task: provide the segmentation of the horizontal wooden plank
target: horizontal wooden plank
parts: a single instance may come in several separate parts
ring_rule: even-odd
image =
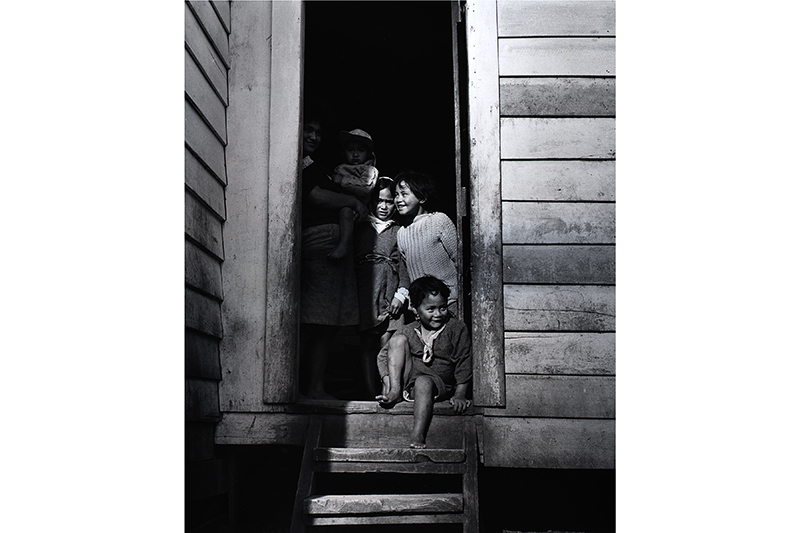
[[[221,21],[227,32],[230,34],[231,30],[231,11],[230,0],[214,0],[211,2]]]
[[[382,448],[408,448],[413,421],[413,414],[404,415],[372,414],[349,414],[345,415],[325,415],[321,446],[325,447]],[[433,449],[454,449],[463,447],[463,426],[467,417],[461,416],[434,416],[428,433],[427,446]]]
[[[357,414],[374,413],[384,415],[413,415],[413,402],[401,402],[388,409],[382,406],[375,401],[338,400],[310,400],[302,398],[291,404],[267,404],[258,410],[266,412],[288,412],[314,414]],[[435,402],[433,411],[435,416],[456,416],[480,414],[482,411],[478,408],[472,406],[460,414],[455,413],[451,405],[447,402]]]
[[[215,9],[208,0],[190,0],[186,2],[197,18],[215,50],[226,68],[230,67],[228,40],[228,32],[222,23]]]
[[[218,258],[208,254],[201,248],[190,241],[185,241],[185,283],[196,289],[207,293],[220,299],[223,299],[221,266]]]
[[[197,292],[189,288],[185,288],[185,324],[187,328],[191,328],[211,336],[218,338],[222,338],[221,314],[219,301]]]
[[[600,469],[610,469],[615,467],[615,420],[516,418],[485,417],[484,422],[484,462],[486,467],[537,468]]]
[[[611,118],[501,118],[501,158],[506,159],[613,159],[615,155],[615,119]]]
[[[590,160],[552,161],[530,160],[532,161],[502,161],[502,200],[581,201],[615,201],[615,161],[594,161]]]
[[[206,169],[188,148],[184,148],[185,156],[185,182],[187,187],[207,205],[213,211],[216,216],[222,220],[226,220],[226,211],[225,192],[223,183],[218,180],[215,175]]]
[[[228,69],[202,30],[199,22],[187,4],[185,4],[185,44],[191,55],[196,59],[197,63],[210,81],[213,88],[226,106],[228,102]]]
[[[186,421],[185,426],[185,439],[184,437],[185,451],[184,458],[187,463],[214,459],[214,449],[215,445],[214,440],[215,422],[211,421],[199,422]]]
[[[615,1],[533,1],[529,0],[519,1],[499,0],[497,4],[498,8],[498,34],[502,37],[529,36],[613,36],[615,32]]]
[[[505,339],[506,369],[509,374],[540,374],[607,375],[615,375],[615,333],[542,333],[508,332]]]
[[[300,414],[268,413],[236,413],[224,412],[216,429],[215,440],[217,444],[275,444],[299,446],[303,446],[305,442],[305,434],[308,423],[308,416]]]
[[[507,283],[550,284],[615,284],[615,248],[611,246],[585,246],[539,245],[535,246],[504,246],[503,261],[504,268],[503,281]]]
[[[207,80],[202,74],[198,65],[189,53],[185,50],[185,92],[187,96],[198,109],[203,117],[211,126],[215,133],[223,142],[227,142],[226,121],[226,108]]]
[[[185,383],[185,414],[186,420],[195,421],[214,421],[218,419],[220,415],[219,404],[219,398],[216,380],[200,380],[192,378],[186,378]]]
[[[615,378],[611,376],[551,376],[507,374],[506,379],[507,400],[505,408],[485,408],[485,416],[545,417],[554,418],[615,418]]]
[[[592,331],[596,332],[613,331],[615,327],[615,287],[603,286],[555,286],[533,285],[505,285],[504,290],[505,318],[505,329],[512,331]]]
[[[220,459],[211,460],[195,463],[187,463],[185,466],[185,499],[192,500],[208,498],[228,492],[228,468],[227,461]]]
[[[187,191],[185,194],[185,234],[190,237],[211,254],[221,260],[224,259],[224,255],[222,231],[222,221],[215,217],[212,211],[211,211],[195,197]]]
[[[363,462],[335,462],[331,463],[319,463],[315,465],[315,471],[319,472],[334,473],[391,473],[414,474],[462,474],[466,471],[466,467],[465,463],[437,463],[429,462],[407,463]]]
[[[406,462],[410,463],[422,461],[430,461],[436,463],[446,463],[463,462],[465,458],[464,450],[458,449],[438,449],[428,448],[424,449],[396,448],[334,448],[329,447],[315,449],[314,457],[316,461],[328,461],[332,462],[339,461],[382,462]]]
[[[184,369],[187,377],[221,380],[221,375],[219,353],[219,339],[201,334],[193,330],[187,330],[184,337],[185,357]]]
[[[611,78],[501,78],[500,83],[500,111],[502,116],[615,116],[615,79]]]
[[[452,493],[440,493],[438,494],[392,494],[358,495],[324,495],[307,498],[304,503],[304,512],[313,515],[362,514],[402,513],[408,514],[419,513],[429,513],[460,512],[463,508],[462,494]]]
[[[528,202],[503,202],[503,244],[613,244],[615,240],[615,204],[607,203],[550,203]]]
[[[222,142],[213,132],[190,103],[186,100],[185,105],[185,144],[193,151],[206,167],[210,169],[221,183],[226,183],[225,158],[225,148]]]
[[[399,525],[418,524],[427,524],[460,523],[464,521],[462,514],[449,514],[395,515],[373,516],[325,516],[313,515],[308,517],[308,525],[315,526],[337,526],[356,525],[360,526],[371,525],[386,525],[395,524]]]
[[[503,38],[498,41],[498,60],[500,76],[615,76],[615,38],[549,38],[539,39],[517,38]]]

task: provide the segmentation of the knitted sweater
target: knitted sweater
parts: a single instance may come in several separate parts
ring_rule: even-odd
[[[441,280],[447,285],[451,292],[449,300],[453,301],[458,299],[457,273],[456,266],[457,242],[457,234],[454,224],[446,214],[435,212],[418,215],[409,226],[399,228],[397,235],[397,242],[399,251],[405,262],[409,277],[411,282],[425,275],[431,275]]]

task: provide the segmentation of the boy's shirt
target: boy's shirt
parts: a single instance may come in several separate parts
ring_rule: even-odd
[[[446,384],[454,386],[471,382],[472,378],[472,368],[471,341],[466,324],[455,317],[451,317],[433,342],[433,358],[427,366],[438,375]],[[415,330],[421,330],[422,326],[418,320],[399,328],[395,334],[403,334],[408,340],[411,356],[422,359],[424,352],[424,344]],[[377,364],[382,378],[388,375],[388,343],[379,351]]]

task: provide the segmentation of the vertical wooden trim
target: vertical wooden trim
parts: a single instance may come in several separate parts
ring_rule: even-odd
[[[265,345],[265,367],[263,397],[264,403],[290,403],[295,402],[298,384],[298,333],[300,209],[299,181],[300,167],[299,151],[301,134],[301,104],[303,65],[303,3],[298,1],[272,1],[272,36],[268,186],[267,291]]]
[[[472,317],[474,372],[474,397],[476,405],[502,407],[505,403],[504,335],[502,271],[501,187],[500,170],[500,133],[497,11],[496,3],[482,0],[468,0],[466,14],[469,87],[470,191]]]
[[[459,55],[458,40],[458,24],[462,22],[459,0],[451,0],[451,41],[453,68],[454,96],[454,133],[455,147],[454,151],[456,206],[456,227],[458,236],[457,255],[457,287],[463,303],[465,292],[463,280],[464,264],[462,242],[464,219],[466,212],[464,189],[462,177],[461,119]],[[464,320],[465,308],[463,304],[458,307],[459,319]]]

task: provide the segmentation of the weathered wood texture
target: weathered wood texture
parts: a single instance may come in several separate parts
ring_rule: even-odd
[[[184,339],[185,357],[185,373],[187,377],[221,380],[221,375],[219,356],[219,342],[217,338],[205,335],[193,330],[186,330]]]
[[[502,258],[500,174],[500,121],[497,54],[496,6],[493,2],[471,2],[467,4],[466,18],[469,95],[468,105],[470,156],[470,234],[471,254],[470,267],[472,294],[472,328],[482,334],[473,336],[474,369],[473,382],[475,404],[482,406],[502,406],[505,401],[504,381],[502,279]]]
[[[615,161],[580,160],[556,161],[539,160],[523,161],[502,161],[502,200],[541,201],[615,201]]]
[[[500,82],[500,106],[502,116],[615,116],[615,79],[611,78],[502,78]]]
[[[206,251],[220,260],[224,259],[223,243],[222,236],[222,221],[193,195],[188,191],[185,192],[185,235],[193,240]]]
[[[498,41],[499,64],[500,76],[615,76],[615,38],[556,38],[542,39],[509,38]]]
[[[486,466],[491,467],[609,469],[615,467],[615,420],[564,419],[497,417],[485,417],[484,422],[484,461]]]
[[[466,453],[460,449],[438,449],[428,448],[420,450],[407,448],[338,448],[326,447],[314,449],[314,457],[316,461],[379,462],[398,462],[411,463],[423,461],[438,463],[449,463],[464,462]]]
[[[221,271],[219,260],[202,249],[191,241],[186,241],[185,246],[185,283],[198,291],[202,291],[221,300],[223,297]]]
[[[225,221],[226,213],[224,183],[218,180],[197,158],[188,148],[185,148],[185,181],[186,187],[190,190],[204,203],[209,207],[218,218]]]
[[[610,244],[615,243],[615,204],[607,203],[544,203],[522,202],[503,202],[503,227],[504,243],[511,244]]]
[[[412,513],[425,513],[460,512],[463,507],[462,494],[444,493],[442,494],[397,494],[363,495],[332,495],[318,496],[306,499],[304,511],[309,514],[320,515],[347,514]]]
[[[505,330],[516,331],[591,331],[598,332],[615,330],[615,288],[607,286],[558,286],[536,285],[506,285],[504,289],[505,295]]]
[[[417,515],[406,515],[402,514],[378,516],[335,516],[313,515],[309,517],[309,525],[314,526],[339,526],[354,525],[358,526],[375,525],[379,526],[390,525],[434,524],[457,523],[461,523],[463,519],[461,515],[453,513],[447,514],[428,513]]]
[[[228,70],[223,61],[207,37],[198,20],[186,2],[185,7],[185,45],[190,54],[194,57],[204,74],[210,82],[212,87],[227,106],[228,100]]]
[[[220,345],[220,355],[224,378],[219,386],[222,411],[256,411],[262,408],[262,395],[266,323],[267,195],[270,82],[271,57],[270,52],[272,8],[270,2],[236,2],[231,7],[232,26],[237,29],[230,35],[230,51],[232,59],[230,74],[230,104],[227,109],[228,123],[227,167],[231,180],[225,191],[228,215],[225,224],[225,248],[227,257],[222,266],[223,285],[225,289],[222,311],[226,333]]]
[[[217,380],[204,380],[191,378],[187,378],[185,384],[185,419],[191,421],[214,421],[218,420],[220,415],[218,394],[217,387]]]
[[[221,22],[229,34],[231,33],[231,9],[230,0],[214,0],[211,2]]]
[[[615,378],[611,376],[547,376],[506,374],[507,401],[505,409],[485,409],[485,416],[545,417],[550,418],[615,418]]]
[[[217,300],[195,291],[187,287],[185,293],[185,323],[187,328],[192,328],[198,331],[218,338],[222,338],[222,324],[220,310],[220,302]]]
[[[349,415],[325,415],[322,445],[326,447],[351,447],[400,448],[407,447],[409,436],[413,423],[413,415],[347,414]],[[463,426],[467,417],[455,416],[433,416],[427,442],[428,447],[434,449],[461,448],[463,440]]]
[[[225,105],[214,91],[197,64],[186,50],[185,55],[185,69],[186,95],[198,110],[203,119],[208,122],[213,131],[222,142],[226,142],[226,130]]]
[[[185,141],[187,146],[208,169],[222,182],[226,183],[225,160],[225,148],[222,142],[190,103],[185,101]]]
[[[504,37],[547,36],[612,36],[616,33],[615,22],[615,1],[533,1],[529,0],[517,1],[499,0],[497,4],[498,8],[498,36]]]
[[[213,47],[226,69],[230,67],[228,43],[228,31],[225,27],[217,14],[217,12],[210,2],[206,0],[189,0],[186,3],[200,23],[207,37],[209,42]]]
[[[224,406],[222,418],[216,429],[215,440],[217,444],[277,444],[297,446],[303,446],[308,422],[308,414],[260,413],[244,413],[224,412]],[[233,14],[236,22],[235,8]]]
[[[561,375],[615,375],[615,333],[541,333],[507,332],[505,341],[506,359],[506,368],[509,373],[520,374]]]
[[[301,134],[301,95],[297,88],[302,86],[303,66],[303,4],[299,2],[272,2],[272,58],[271,63],[268,177],[267,292],[263,400],[267,403],[289,403],[295,400],[298,389],[298,345],[300,277],[299,272],[300,226],[297,222],[300,214],[300,194],[299,187],[300,163],[299,150]]]
[[[567,119],[547,118],[502,118],[500,126],[502,153],[503,159],[611,159],[615,157],[615,122],[613,118],[571,118]]]
[[[572,246],[550,245],[526,246],[504,246],[504,274],[503,279],[505,283],[544,284],[615,284],[615,250],[613,246]]]

